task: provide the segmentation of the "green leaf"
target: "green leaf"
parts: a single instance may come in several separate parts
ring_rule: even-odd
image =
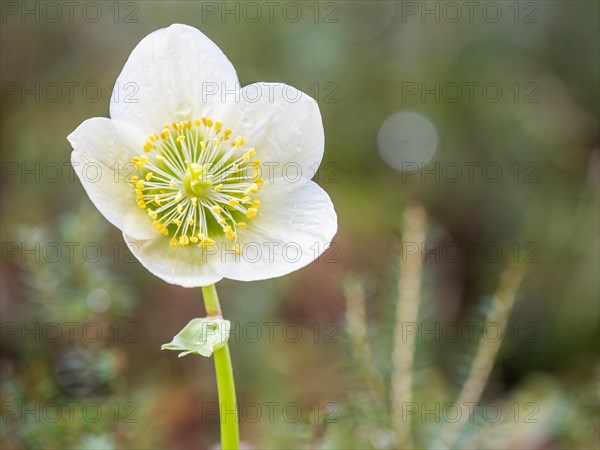
[[[176,335],[170,343],[161,345],[161,350],[176,350],[183,351],[177,356],[180,357],[190,354],[198,354],[206,357],[210,357],[214,351],[224,346],[227,342],[229,336],[230,326],[230,321],[218,318],[194,318]]]

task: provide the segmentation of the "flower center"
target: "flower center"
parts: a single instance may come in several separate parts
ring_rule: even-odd
[[[188,195],[195,196],[201,196],[212,186],[210,170],[210,166],[208,164],[200,165],[196,163],[191,163],[187,169],[183,181],[184,186]]]
[[[223,129],[222,123],[206,118],[163,125],[161,134],[151,134],[143,149],[145,154],[131,159],[137,171],[130,181],[135,186],[136,204],[147,212],[157,230],[166,236],[171,236],[170,245],[174,247],[196,244],[201,247],[214,245],[216,237],[224,236],[233,241],[235,249],[239,252],[237,230],[247,227],[245,220],[255,218],[260,204],[259,200],[252,199],[251,195],[258,192],[264,181],[260,177],[260,160],[251,160],[257,152],[252,148],[246,149],[243,136],[231,139],[232,129]]]

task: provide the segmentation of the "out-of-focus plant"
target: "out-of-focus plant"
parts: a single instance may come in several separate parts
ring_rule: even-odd
[[[331,442],[322,439],[318,448],[325,448],[333,442],[334,446],[350,448],[521,448],[540,448],[549,445],[573,448],[585,448],[593,446],[598,437],[594,424],[598,419],[598,411],[586,396],[593,391],[593,386],[568,386],[548,375],[532,375],[517,386],[503,393],[485,392],[502,344],[502,339],[487,339],[483,333],[473,349],[465,351],[473,354],[469,362],[454,368],[457,374],[466,373],[460,389],[456,390],[453,380],[445,376],[442,368],[425,366],[420,361],[429,361],[433,346],[417,345],[415,329],[428,323],[419,313],[432,300],[423,301],[423,254],[418,252],[401,255],[397,297],[390,356],[381,356],[390,349],[368,324],[366,283],[355,277],[348,277],[343,285],[346,302],[346,320],[349,345],[358,375],[364,382],[364,388],[344,401],[344,419],[352,421],[352,440],[333,431],[329,435]],[[485,321],[477,330],[492,326],[506,336],[515,302],[527,301],[521,287],[525,272],[523,264],[509,264],[499,281],[496,294],[485,304]],[[425,242],[427,233],[426,214],[420,206],[407,208],[404,215],[403,242]],[[487,405],[492,405],[495,413],[501,410],[501,415],[490,420],[485,411]],[[391,361],[383,366],[380,361]]]
[[[2,424],[0,431],[4,449],[62,447],[63,448],[108,449],[139,445],[139,442],[153,443],[154,436],[131,426],[144,420],[152,405],[152,398],[128,387],[124,377],[128,369],[126,353],[120,344],[125,330],[116,328],[125,324],[135,325],[130,314],[136,303],[129,286],[112,268],[115,259],[108,255],[90,258],[80,251],[82,246],[90,245],[97,249],[108,249],[107,228],[93,209],[83,205],[78,211],[57,219],[57,225],[20,226],[17,235],[23,248],[56,247],[60,253],[49,253],[42,257],[21,259],[18,267],[27,283],[20,299],[10,299],[34,304],[2,324],[1,386],[2,410]],[[62,243],[69,243],[74,251],[66,252]]]

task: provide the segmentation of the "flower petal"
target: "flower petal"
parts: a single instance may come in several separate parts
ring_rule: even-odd
[[[205,116],[220,119],[216,114],[222,105],[220,93],[239,89],[239,84],[234,67],[220,49],[200,31],[187,25],[175,24],[149,34],[135,47],[117,80],[111,101],[110,114],[112,118],[130,122],[142,127],[148,133],[159,132],[165,122],[172,122]]]
[[[231,253],[221,252],[220,257],[210,261],[219,273],[226,278],[246,281],[259,280],[278,277],[299,269],[312,262],[327,249],[337,230],[337,217],[332,203],[327,193],[311,180],[302,179],[296,183],[287,183],[281,180],[265,187],[257,198],[262,198],[258,216],[248,224],[248,228],[238,232],[242,251],[235,260]]]
[[[262,82],[244,86],[235,102],[228,103],[225,123],[237,133],[243,135],[248,146],[256,148],[257,156],[263,163],[263,177],[271,179],[289,170],[288,177],[293,178],[300,176],[309,179],[313,177],[322,159],[324,150],[324,130],[318,105],[314,99],[295,88],[284,83],[266,83]],[[231,100],[232,94],[226,97]]]
[[[170,247],[169,238],[161,235],[154,239],[146,240],[137,240],[124,233],[124,238],[131,252],[148,271],[167,282],[185,287],[194,287],[207,286],[215,283],[222,279],[221,275],[217,274],[208,262],[209,258],[205,249],[201,249],[194,245],[186,246]]]
[[[152,221],[144,211],[135,204],[135,192],[128,180],[134,169],[130,160],[136,149],[141,147],[144,141],[143,134],[133,127],[104,118],[93,118],[85,121],[67,137],[73,148],[71,159],[72,165],[90,199],[107,220],[120,229],[139,239],[146,239],[156,236],[157,232],[152,225]]]

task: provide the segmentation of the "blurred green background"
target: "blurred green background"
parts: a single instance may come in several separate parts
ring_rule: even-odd
[[[511,260],[527,268],[511,320],[504,342],[482,402],[535,402],[537,423],[514,419],[507,411],[499,423],[472,424],[464,433],[484,438],[474,446],[495,448],[497,434],[511,435],[518,448],[598,448],[599,148],[599,3],[594,1],[480,2],[196,2],[189,1],[85,2],[2,2],[0,147],[2,162],[1,366],[2,448],[207,448],[218,444],[217,402],[212,360],[159,351],[191,318],[204,315],[200,290],[171,286],[147,273],[128,252],[120,234],[94,208],[69,166],[71,149],[65,137],[88,117],[107,116],[111,87],[133,47],[149,32],[176,22],[195,26],[209,36],[231,60],[243,85],[257,81],[280,81],[295,85],[319,101],[325,129],[327,151],[316,181],[330,194],[339,216],[339,230],[331,250],[311,266],[280,279],[250,283],[223,281],[218,285],[225,316],[237,325],[239,333],[230,340],[242,416],[240,433],[247,448],[396,448],[388,411],[372,401],[349,341],[342,284],[359,282],[366,294],[366,320],[377,373],[387,393],[391,375],[390,362],[399,265],[404,251],[402,216],[407,205],[421,203],[429,215],[420,318],[431,327],[483,321],[486,302],[493,294],[503,271]],[[478,341],[417,339],[415,391],[449,402],[459,389]],[[444,421],[433,416],[414,419],[421,445],[426,447]],[[463,250],[458,257],[449,256],[456,247]]]

